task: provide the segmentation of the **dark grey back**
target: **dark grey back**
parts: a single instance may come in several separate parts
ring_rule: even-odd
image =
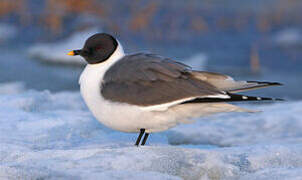
[[[109,100],[117,102],[122,102],[142,106],[147,106],[166,103],[173,101],[191,97],[213,95],[222,94],[222,92],[212,85],[206,82],[197,79],[190,73],[192,72],[190,67],[181,63],[165,58],[152,54],[139,53],[139,54],[128,55],[116,63],[105,73],[101,91],[103,97]]]

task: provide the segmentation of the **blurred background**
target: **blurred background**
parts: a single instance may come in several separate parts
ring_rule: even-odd
[[[302,92],[302,0],[179,0],[175,1],[151,0],[0,0],[0,179],[86,179],[242,179],[255,179],[298,180],[302,179]],[[146,147],[138,148],[133,146],[138,134],[123,133],[109,129],[95,119],[85,105],[79,93],[78,79],[85,66],[85,61],[80,57],[71,57],[66,54],[71,50],[81,48],[88,37],[99,32],[110,33],[118,38],[127,53],[142,52],[156,53],[187,64],[198,70],[212,71],[228,74],[239,80],[277,81],[285,85],[281,87],[273,87],[247,92],[251,95],[285,98],[285,102],[260,102],[240,104],[244,108],[263,111],[262,113],[231,113],[196,119],[196,123],[184,124],[161,133],[152,133]]]
[[[67,56],[66,53],[70,50],[82,47],[87,37],[98,32],[106,32],[115,35],[123,45],[127,53],[131,53],[139,51],[156,53],[189,64],[192,68],[229,74],[238,79],[270,81],[278,81],[285,85],[280,88],[271,88],[254,92],[253,95],[258,94],[269,96],[277,96],[291,100],[302,99],[302,94],[300,89],[302,81],[302,2],[298,0],[253,0],[249,1],[233,0],[224,1],[220,0],[187,0],[171,1],[151,0],[84,0],[40,0],[0,0],[0,83],[15,82],[24,83],[27,88],[41,90],[48,89],[53,92],[69,90],[70,91],[78,91],[78,85],[77,80],[86,63],[80,58]]]

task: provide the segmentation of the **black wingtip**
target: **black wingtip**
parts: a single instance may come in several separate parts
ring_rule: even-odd
[[[260,81],[246,81],[249,83],[265,84],[267,85],[274,86],[283,86],[283,84],[278,82],[266,82],[262,81],[264,82]]]
[[[278,82],[272,82],[271,85],[282,86],[283,86],[283,84]]]
[[[249,101],[284,101],[284,99],[278,98],[259,97],[253,96],[249,96],[238,94],[227,93],[227,96],[228,94],[229,98],[198,98],[184,102],[181,104],[192,103],[201,103],[218,102],[231,102],[242,101],[240,102]]]
[[[235,94],[229,93],[228,94],[231,98],[231,100],[244,101],[284,101],[284,99],[278,98],[261,97],[251,96],[247,96],[239,94]],[[243,100],[240,100],[241,99]]]
[[[270,83],[270,85],[283,86],[283,84],[278,82],[274,82]]]

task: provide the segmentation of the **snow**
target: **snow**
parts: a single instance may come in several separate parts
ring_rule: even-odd
[[[11,82],[9,83],[1,84],[0,93],[1,95],[6,94],[16,94],[24,91],[25,89],[25,85],[21,82]]]
[[[276,43],[281,46],[294,46],[301,45],[302,43],[302,33],[300,29],[294,28],[289,28],[282,30],[276,33],[273,38]]]
[[[137,148],[133,144],[138,135],[118,132],[108,129],[95,120],[84,104],[79,92],[62,92],[54,93],[47,91],[39,91],[26,89],[22,83],[5,83],[0,85],[0,179],[148,179],[243,179],[284,179],[297,180],[302,178],[302,154],[301,131],[302,121],[301,117],[302,111],[301,101],[257,105],[253,104],[243,105],[249,108],[261,110],[264,112],[251,114],[241,113],[223,114],[207,118],[199,119],[193,124],[182,125],[162,133],[151,134],[147,146]]]
[[[298,142],[302,140],[302,135],[301,131],[302,125],[302,120],[300,116],[302,113],[302,101],[295,102],[277,103],[272,105],[248,106],[249,109],[254,109],[263,111],[259,113],[239,114],[230,113],[207,118],[203,121],[197,121],[196,123],[174,128],[172,132],[168,135],[170,144],[213,144],[219,146],[227,146],[244,145],[257,143],[261,143],[265,144],[269,142],[272,143],[287,143]]]
[[[42,43],[36,44],[29,48],[28,51],[28,55],[32,58],[40,60],[45,62],[52,63],[72,64],[73,65],[83,65],[87,63],[81,57],[77,56],[68,56],[67,53],[72,50],[80,49],[83,47],[86,40],[88,38],[93,34],[101,32],[98,28],[91,28],[84,31],[77,32],[72,35],[66,39],[53,43]]]

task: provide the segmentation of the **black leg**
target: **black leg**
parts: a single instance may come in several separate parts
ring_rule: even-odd
[[[145,133],[143,140],[141,144],[143,146],[144,146],[148,138],[149,134],[150,133]]]
[[[144,133],[145,133],[145,129],[140,129],[140,133],[136,141],[135,145],[138,146]]]

